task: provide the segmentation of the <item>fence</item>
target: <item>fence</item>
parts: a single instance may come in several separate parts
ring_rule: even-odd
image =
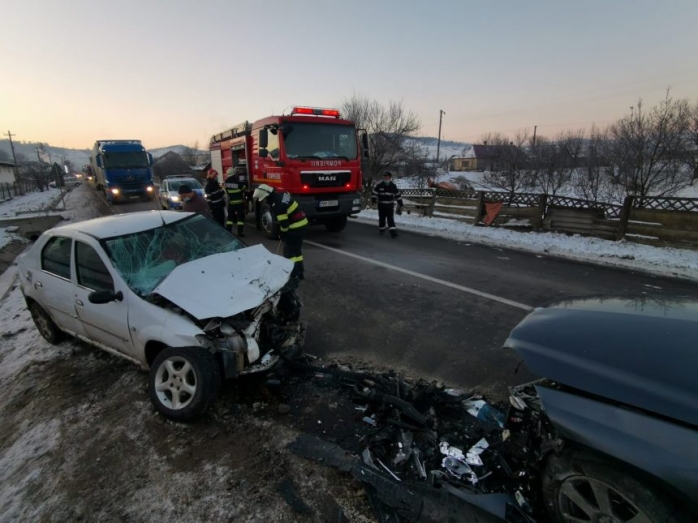
[[[536,231],[542,230],[591,236],[612,240],[626,239],[634,242],[658,246],[698,249],[698,198],[642,198],[627,197],[622,205],[561,196],[549,196],[540,194],[461,191],[426,188],[402,190],[404,211],[430,217],[448,218],[478,225],[490,225]]]
[[[34,178],[29,177],[27,178],[23,178],[18,181],[12,182],[0,182],[0,201],[2,201],[13,198],[17,195],[21,195],[40,189],[47,190],[47,185],[38,181]]]

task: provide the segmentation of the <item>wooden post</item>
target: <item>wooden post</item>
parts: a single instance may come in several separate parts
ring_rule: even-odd
[[[433,217],[434,209],[435,209],[436,197],[437,190],[435,189],[431,189],[432,193],[431,199],[429,205],[425,210],[425,214],[429,217]]]
[[[626,196],[621,211],[618,229],[616,235],[616,241],[622,240],[627,232],[628,221],[630,216],[630,211],[631,211],[634,198],[633,196]]]
[[[533,229],[536,233],[541,229],[545,215],[547,204],[547,194],[539,194],[538,210],[538,214],[533,225]]]
[[[478,201],[475,214],[474,221],[474,225],[478,225],[483,214],[484,210],[484,192],[478,192]]]

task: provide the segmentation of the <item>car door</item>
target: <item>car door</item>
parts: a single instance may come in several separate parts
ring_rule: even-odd
[[[128,305],[127,301],[128,293],[126,288],[116,288],[114,277],[110,271],[109,267],[96,248],[80,240],[75,240],[76,293],[75,304],[86,337],[124,354],[134,357],[134,349],[128,325]],[[100,304],[89,303],[89,296],[92,292],[108,290],[113,292],[121,290],[123,295],[123,300]]]
[[[32,284],[36,293],[34,297],[37,301],[49,314],[60,329],[75,335],[84,334],[75,307],[75,285],[72,279],[71,261],[73,240],[69,237],[57,235],[48,240],[41,252],[41,272],[33,277]]]
[[[159,198],[160,200],[161,206],[166,207],[168,206],[168,199],[167,195],[168,187],[168,183],[165,179],[161,183],[159,194]]]

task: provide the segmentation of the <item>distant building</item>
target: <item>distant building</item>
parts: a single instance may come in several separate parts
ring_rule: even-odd
[[[15,179],[14,164],[9,162],[0,161],[0,183],[14,183]]]
[[[499,158],[508,153],[514,152],[516,155],[524,154],[513,145],[489,145],[485,142],[482,144],[473,144],[467,152],[461,157],[454,157],[452,160],[453,166],[452,171],[491,171],[496,170],[496,164]]]

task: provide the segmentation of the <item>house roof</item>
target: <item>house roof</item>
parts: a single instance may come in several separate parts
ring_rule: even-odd
[[[10,162],[0,161],[0,166],[13,167],[15,166],[15,164]]]

